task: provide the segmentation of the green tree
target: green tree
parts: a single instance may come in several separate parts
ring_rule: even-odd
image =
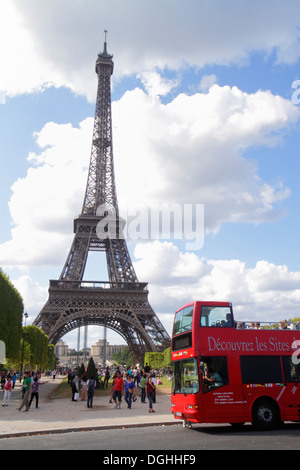
[[[168,348],[162,352],[149,352],[145,353],[144,361],[144,365],[147,363],[152,369],[156,369],[163,368],[170,366],[172,361],[171,360],[171,348]]]
[[[128,367],[132,366],[133,364],[133,360],[131,352],[129,348],[129,347],[126,346],[120,351],[112,355],[112,359],[118,363],[119,364],[125,365]]]
[[[171,347],[165,349],[163,353],[164,355],[163,366],[164,368],[169,367],[172,365],[171,352]]]
[[[6,356],[12,359],[16,359],[19,353],[20,341],[22,337],[22,318],[24,307],[22,297],[14,286],[10,281],[7,275],[0,269],[0,340],[4,341],[6,348]]]
[[[43,368],[48,369],[46,368],[53,369],[56,367],[56,358],[54,352],[54,345],[52,344],[48,344],[47,347],[47,353],[46,351],[47,357],[47,364]]]
[[[50,366],[55,365],[54,351],[54,347],[52,344],[49,351],[49,340],[47,335],[40,328],[33,325],[30,325],[23,328],[25,341],[27,343],[30,345],[30,356],[29,363],[23,362],[33,369],[37,367],[42,368],[53,368]]]

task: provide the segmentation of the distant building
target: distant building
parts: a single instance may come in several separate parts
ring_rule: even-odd
[[[54,352],[57,357],[63,356],[67,356],[68,354],[68,345],[66,345],[63,341],[59,341],[55,346],[54,348]]]
[[[103,360],[105,353],[104,348],[105,344],[105,340],[101,339],[96,342],[96,344],[91,347],[91,356],[93,357],[95,364],[103,364]],[[125,345],[110,345],[106,340],[106,360],[110,361],[113,354],[120,352],[127,346]]]
[[[66,369],[73,368],[82,363],[87,364],[92,355],[94,362],[96,366],[103,365],[104,361],[105,352],[104,350],[105,340],[100,339],[90,348],[86,348],[85,356],[77,353],[74,349],[70,349],[63,341],[59,341],[55,346],[54,351],[55,351],[55,355],[59,360],[59,366]],[[110,362],[113,354],[120,352],[127,346],[125,345],[111,345],[106,341],[106,361]]]

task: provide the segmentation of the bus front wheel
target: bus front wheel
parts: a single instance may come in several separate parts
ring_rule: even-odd
[[[255,428],[263,430],[269,430],[274,429],[279,426],[280,420],[280,416],[278,408],[276,403],[271,400],[266,398],[263,398],[256,401],[253,406],[252,413],[252,422]]]

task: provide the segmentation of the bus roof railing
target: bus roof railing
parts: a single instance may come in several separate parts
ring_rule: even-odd
[[[300,328],[300,321],[294,321],[296,322],[288,321],[267,322],[247,321],[235,321],[235,325],[236,329],[246,329],[269,330],[288,330],[286,331],[295,330],[299,330]]]

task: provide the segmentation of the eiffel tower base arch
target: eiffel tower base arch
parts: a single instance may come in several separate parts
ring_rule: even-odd
[[[150,305],[148,301],[148,294],[145,283],[105,283],[81,281],[50,281],[49,296],[48,300],[33,324],[39,327],[48,335],[50,343],[55,344],[65,335],[75,329],[87,325],[105,326],[117,332],[127,343],[132,354],[134,363],[144,364],[144,353],[162,350],[170,346],[170,339]]]

